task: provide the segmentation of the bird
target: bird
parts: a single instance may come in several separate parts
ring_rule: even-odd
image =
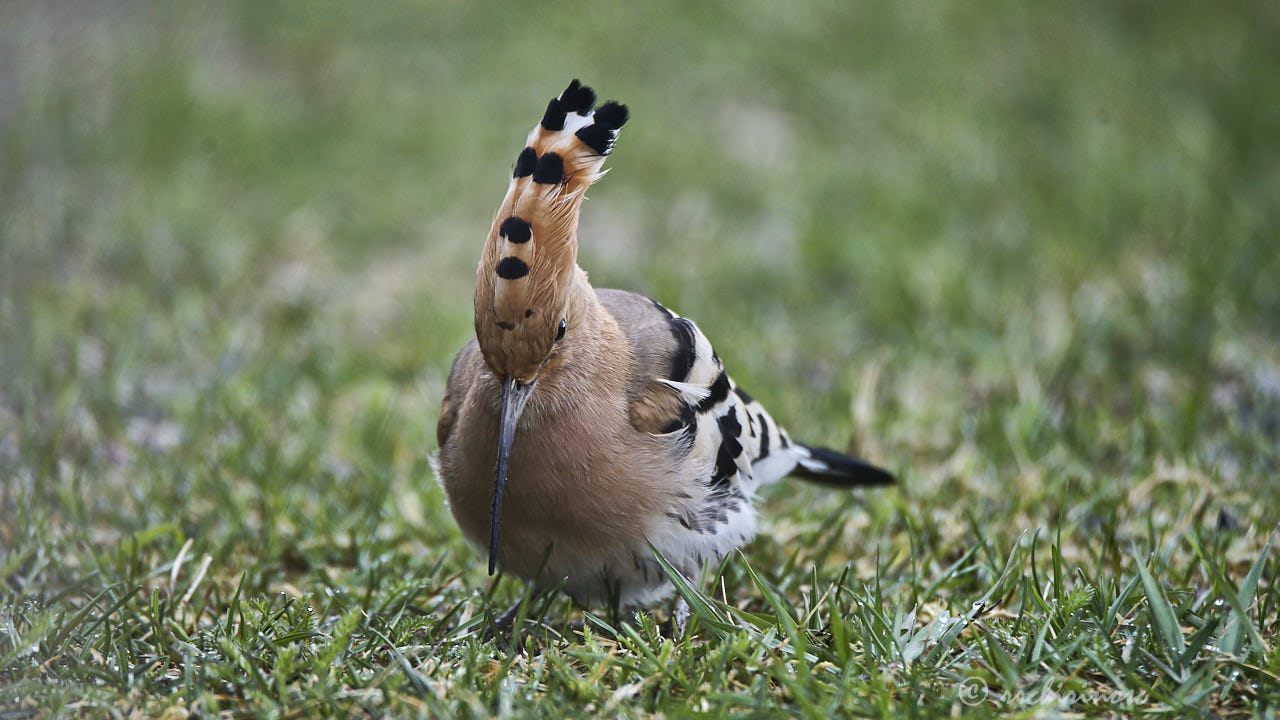
[[[449,371],[437,426],[438,447],[430,460],[463,537],[488,555],[488,574],[500,570],[542,587],[558,585],[582,606],[643,607],[668,599],[674,589],[654,550],[687,579],[751,540],[757,529],[756,489],[791,476],[845,488],[892,485],[895,476],[882,468],[834,450],[793,440],[758,401],[737,385],[696,323],[640,293],[593,287],[577,261],[579,215],[587,189],[608,171],[601,169],[630,113],[627,106],[611,100],[596,107],[596,92],[575,78],[562,93],[552,98],[516,158],[506,192],[485,239],[477,270],[474,297],[474,336],[463,345]]]

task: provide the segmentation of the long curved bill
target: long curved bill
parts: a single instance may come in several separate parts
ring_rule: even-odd
[[[518,422],[527,401],[536,383],[536,379],[528,384],[521,383],[509,374],[503,378],[502,389],[502,404],[500,420],[498,457],[495,469],[495,480],[493,502],[491,513],[491,529],[488,562],[488,574],[493,575],[496,569],[497,552],[504,494],[508,468],[510,450]]]

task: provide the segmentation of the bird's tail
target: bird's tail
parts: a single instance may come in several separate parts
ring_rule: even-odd
[[[833,450],[800,443],[794,443],[798,456],[798,463],[791,473],[811,481],[838,487],[882,486],[896,483],[895,477],[887,471],[863,461]]]

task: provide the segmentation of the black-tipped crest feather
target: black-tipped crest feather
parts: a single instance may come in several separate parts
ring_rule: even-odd
[[[596,94],[592,88],[581,85],[579,80],[575,78],[558,98],[568,111],[584,115],[591,111],[596,99]]]
[[[536,153],[531,147],[527,147],[522,150],[517,159],[513,172],[513,178],[519,178],[531,175],[536,165],[537,157]]]
[[[533,174],[533,182],[541,184],[560,184],[563,179],[563,160],[560,155],[549,151],[539,158]]]
[[[522,244],[528,241],[531,236],[531,227],[529,223],[521,218],[512,216],[506,219],[500,227],[499,234],[510,242],[517,244]]]
[[[541,126],[548,131],[559,131],[563,129],[566,116],[566,110],[564,105],[559,98],[554,98],[548,102],[547,108],[541,121]]]
[[[581,141],[599,155],[606,155],[611,151],[616,132],[597,124],[592,124],[579,129],[575,134]]]
[[[626,123],[629,118],[629,111],[626,105],[610,100],[603,104],[593,115],[595,123],[610,129],[616,130],[622,127]]]

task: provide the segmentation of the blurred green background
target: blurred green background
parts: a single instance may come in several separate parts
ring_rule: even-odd
[[[0,538],[10,590],[23,596],[67,587],[93,568],[106,580],[142,574],[192,536],[214,559],[210,577],[267,592],[321,567],[357,564],[372,546],[393,564],[444,562],[478,584],[484,573],[457,534],[426,464],[448,363],[469,335],[474,264],[516,155],[548,99],[575,77],[631,107],[632,117],[584,211],[579,260],[596,285],[644,292],[699,322],[736,378],[799,438],[862,452],[900,473],[902,489],[869,497],[867,515],[853,514],[849,553],[904,551],[909,524],[942,562],[974,527],[1000,538],[1061,520],[1068,543],[1090,546],[1104,529],[1160,536],[1212,517],[1248,529],[1244,545],[1256,550],[1280,508],[1280,42],[1280,12],[1274,2],[1213,3],[814,2],[502,3],[0,3]],[[787,485],[768,493],[766,514],[781,545],[843,497]]]
[[[1280,107],[1272,80],[1280,61],[1275,5],[1099,3],[1030,8],[1022,3],[722,3],[510,5],[261,3],[216,6],[50,3],[4,4],[0,185],[0,400],[7,515],[19,495],[54,493],[61,477],[81,484],[48,510],[118,532],[166,517],[189,527],[250,523],[201,490],[259,495],[252,486],[280,483],[287,506],[260,510],[305,528],[317,490],[363,495],[371,484],[426,495],[430,517],[448,524],[424,462],[450,357],[469,335],[474,262],[514,157],[548,97],[576,76],[632,106],[634,116],[584,214],[580,260],[596,284],[648,293],[700,322],[742,385],[764,400],[797,436],[868,452],[903,473],[910,489],[927,469],[960,451],[998,487],[1055,450],[1048,472],[1107,474],[1147,471],[1157,459],[1187,462],[1220,483],[1274,492],[1280,400]],[[377,492],[367,507],[394,514]],[[848,411],[862,383],[862,412]]]

